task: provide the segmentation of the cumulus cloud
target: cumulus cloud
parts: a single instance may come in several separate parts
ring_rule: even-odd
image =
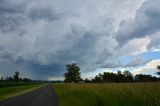
[[[150,36],[155,33],[158,32],[159,32],[160,28],[159,22],[160,24],[160,18],[159,20],[160,15],[159,8],[160,10],[159,4],[160,6],[160,1],[156,0],[152,1],[154,0],[148,0],[144,2],[141,7],[137,10],[135,18],[127,20],[122,21],[118,30],[116,38],[120,43],[120,44],[124,44],[132,39],[136,38],[140,38],[148,36]]]
[[[152,74],[158,71],[157,69],[156,69],[159,64],[160,64],[160,60],[158,58],[157,60],[153,60],[148,62],[143,66],[141,66],[137,68],[136,67],[133,71],[132,70],[133,74],[137,74],[141,73],[146,74],[151,74],[152,72]]]
[[[149,44],[149,48],[153,51],[160,51],[159,48],[160,50],[160,43],[159,45],[160,37],[160,31],[157,32],[151,35],[151,43]]]
[[[127,42],[129,43],[127,43],[119,49],[122,49],[118,51],[121,53],[122,54],[126,54],[135,55],[140,53],[147,52],[148,51],[148,47],[150,43],[150,38],[148,37],[141,37],[143,38],[139,38],[131,39]]]
[[[111,62],[106,61],[108,62],[103,64],[99,67],[104,68],[111,68],[120,67],[124,67],[124,63],[123,65],[120,61],[109,61]]]
[[[128,67],[135,67],[142,66],[151,61],[153,60],[144,60],[142,57],[138,56],[133,56],[131,60],[125,65],[123,66]]]
[[[33,73],[38,73],[45,78],[53,79],[52,76],[63,76],[65,69],[65,65],[74,61],[78,63],[82,68],[82,72],[94,71],[98,67],[106,67],[104,68],[113,67],[124,66],[119,60],[115,60],[118,58],[125,55],[132,55],[143,52],[146,52],[151,45],[153,46],[157,44],[151,43],[155,41],[154,36],[150,37],[149,35],[156,32],[159,26],[158,24],[159,20],[157,15],[159,15],[158,9],[159,9],[158,2],[153,1],[137,0],[132,1],[124,0],[100,0],[77,0],[79,1],[71,0],[66,1],[52,0],[1,0],[0,3],[0,65],[11,65],[7,63],[17,64],[12,69],[8,69],[4,67],[0,68],[0,72],[4,73],[3,70],[6,70],[6,72],[18,70],[18,64],[22,67],[21,70],[27,70],[24,72]]]

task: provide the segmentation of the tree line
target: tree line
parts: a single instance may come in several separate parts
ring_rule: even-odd
[[[66,65],[66,73],[64,75],[65,79],[64,82],[68,83],[72,83],[72,82],[76,83],[80,82],[89,83],[124,83],[141,82],[155,82],[160,81],[160,78],[155,77],[155,76],[143,74],[137,74],[134,76],[131,72],[127,70],[122,72],[119,70],[118,69],[117,73],[109,72],[100,73],[90,80],[87,78],[83,80],[81,77],[80,68],[76,65],[78,64],[72,63],[74,64],[70,64]],[[157,66],[158,72],[155,74],[160,75],[160,67],[159,65]]]
[[[7,77],[5,78],[1,76],[0,81],[1,82],[31,82],[32,80],[28,78],[20,78],[19,76],[20,74],[17,70],[14,75],[9,77]]]
[[[160,78],[155,77],[155,76],[143,74],[137,74],[134,76],[131,72],[127,70],[122,72],[123,71],[118,70],[117,73],[109,72],[100,73],[93,78],[91,79],[85,78],[87,79],[82,79],[81,76],[80,68],[78,67],[76,63],[74,63],[66,65],[66,73],[64,73],[65,80],[63,81],[66,83],[72,83],[72,82],[76,83],[80,82],[89,83],[123,83],[140,82],[155,82],[160,81]],[[4,78],[4,77],[1,76],[0,78],[0,82],[31,82],[32,80],[28,78],[20,78],[19,75],[20,74],[17,70],[14,75],[9,77]],[[160,65],[157,66],[158,71],[155,73],[160,76]]]
[[[149,75],[143,74],[136,74],[134,77],[132,73],[126,70],[127,71],[120,72],[122,71],[117,71],[117,73],[109,72],[104,72],[103,74],[99,73],[99,74],[95,76],[96,77],[90,80],[86,78],[84,81],[86,83],[125,83],[140,82],[156,82],[160,80],[159,78]]]

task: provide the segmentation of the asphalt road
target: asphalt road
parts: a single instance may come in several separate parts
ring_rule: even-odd
[[[49,85],[42,87],[38,89],[37,89],[25,94],[11,98],[7,100],[0,102],[0,106],[58,106],[57,103],[56,99],[56,95],[53,88],[52,89],[52,85],[49,84]]]

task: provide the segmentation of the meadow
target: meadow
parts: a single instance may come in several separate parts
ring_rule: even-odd
[[[53,84],[55,91],[58,97],[59,106],[160,106],[160,83],[119,83],[99,84],[76,84],[72,83],[74,84]]]
[[[24,86],[28,85],[39,84],[36,82],[0,82],[0,88],[9,87],[20,86]]]
[[[25,93],[33,90],[43,86],[45,84],[41,84],[37,83],[38,84],[34,83],[18,83],[20,82],[16,83],[18,82],[13,83],[15,82],[12,82],[8,83],[3,83],[3,87],[2,85],[0,87],[0,101],[13,97],[18,95],[23,94]],[[1,85],[2,83],[0,83]],[[12,85],[9,85],[10,84]]]

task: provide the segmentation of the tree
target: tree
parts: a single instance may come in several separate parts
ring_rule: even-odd
[[[73,82],[77,83],[77,82],[81,81],[82,78],[79,76],[81,76],[80,69],[75,63],[70,64],[66,65],[66,71],[67,71],[64,75],[65,79],[64,82],[69,83]]]
[[[142,74],[136,74],[134,78],[136,82],[155,82],[159,80],[159,79],[150,75]]]
[[[133,82],[133,77],[132,73],[126,70],[127,71],[122,72],[119,70],[118,69],[117,73],[109,72],[105,72],[102,74],[100,73],[94,77],[95,78],[91,80],[91,82],[96,83],[113,83],[128,82]]]
[[[0,73],[0,81],[3,81],[3,78]]]
[[[94,80],[96,83],[100,83],[102,81],[99,75],[96,75],[94,79]]]
[[[112,83],[113,82],[117,82],[117,74],[112,72],[104,72],[102,76],[103,76],[103,82],[107,82]]]
[[[19,81],[19,73],[20,72],[16,71],[14,77],[14,81],[17,81],[15,82]]]
[[[0,81],[3,81],[3,77],[1,75]]]
[[[119,69],[117,72],[118,82],[125,82],[125,77]]]
[[[159,71],[157,72],[155,73],[160,76],[160,65],[158,65],[157,68]]]
[[[31,82],[31,79],[27,78],[23,78],[23,80],[22,78],[23,82]]]
[[[90,83],[91,81],[89,79],[85,78],[84,82],[86,83]]]
[[[126,81],[124,82],[133,82],[133,77],[132,73],[127,70],[123,72],[123,74],[125,77]]]
[[[13,78],[12,77],[8,77],[8,81],[12,82],[13,80]]]

